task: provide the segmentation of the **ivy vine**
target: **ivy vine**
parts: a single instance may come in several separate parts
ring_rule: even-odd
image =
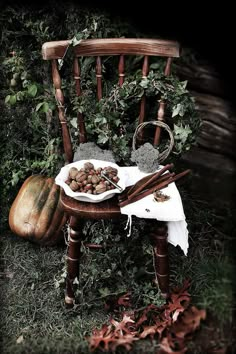
[[[138,123],[139,109],[139,103],[144,93],[147,98],[147,120],[155,120],[157,116],[157,112],[160,99],[166,103],[166,110],[165,119],[168,125],[172,128],[175,141],[173,153],[179,155],[191,148],[195,141],[200,127],[200,119],[195,112],[194,100],[187,89],[187,81],[181,81],[174,75],[167,77],[159,71],[152,69],[145,79],[142,76],[141,70],[137,70],[134,75],[128,74],[122,86],[116,83],[105,87],[106,94],[100,101],[96,103],[93,80],[86,82],[82,96],[73,98],[73,110],[83,113],[85,117],[87,131],[91,138],[100,145],[108,147],[115,153],[117,160],[125,160],[130,157],[131,142],[135,127]],[[77,129],[77,121],[74,117],[70,123]]]

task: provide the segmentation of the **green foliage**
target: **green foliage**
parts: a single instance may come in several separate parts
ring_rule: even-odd
[[[103,82],[103,97],[96,105],[96,77],[93,57],[81,58],[81,72],[83,96],[76,98],[73,79],[71,75],[71,48],[84,38],[121,37],[145,37],[144,33],[139,33],[129,24],[119,18],[113,19],[107,14],[95,9],[94,11],[71,4],[62,4],[58,7],[50,0],[46,7],[38,10],[28,7],[6,7],[0,14],[1,47],[2,51],[0,77],[2,84],[0,100],[3,105],[2,116],[2,124],[0,134],[2,160],[0,164],[1,184],[1,195],[5,203],[6,213],[20,185],[29,174],[42,173],[55,176],[63,163],[62,142],[50,72],[49,62],[43,62],[40,49],[45,41],[71,38],[71,43],[64,58],[59,64],[61,68],[62,86],[65,95],[66,113],[70,123],[74,148],[76,148],[78,138],[77,125],[77,111],[84,113],[89,140],[97,143],[100,147],[112,150],[118,162],[126,164],[130,162],[132,138],[139,114],[139,102],[144,92],[148,97],[148,119],[155,119],[158,103],[154,95],[167,101],[167,114],[168,122],[174,129],[176,140],[175,153],[178,154],[190,148],[196,136],[200,120],[195,117],[194,104],[186,88],[186,82],[180,82],[174,75],[167,79],[158,70],[163,70],[164,60],[153,60],[150,64],[150,72],[145,80],[141,74],[142,56],[135,58],[126,58],[126,78],[122,87],[117,86],[117,73],[114,69],[118,64],[117,58],[106,57],[102,62]],[[71,76],[71,80],[65,79]]]
[[[160,99],[166,101],[166,121],[173,129],[175,142],[174,153],[179,155],[188,150],[194,143],[200,127],[200,119],[196,114],[193,99],[186,88],[186,81],[182,82],[174,75],[167,77],[162,73],[151,70],[146,78],[142,78],[141,70],[136,70],[134,74],[127,73],[124,84],[120,87],[116,82],[117,78],[109,77],[110,86],[104,85],[105,96],[96,104],[94,77],[89,78],[86,82],[82,82],[84,96],[73,98],[73,111],[83,113],[86,118],[86,126],[92,140],[96,141],[100,145],[107,146],[115,152],[117,160],[129,161],[131,140],[133,136],[134,128],[138,121],[138,105],[144,93],[148,99],[155,97],[155,102],[149,100],[147,109],[149,113],[148,120],[155,120]],[[77,129],[76,119],[72,118],[70,123]],[[109,70],[104,67],[104,77]],[[149,109],[152,105],[152,111]]]
[[[75,36],[92,37],[121,36],[131,33],[136,36],[135,32],[130,26],[119,19],[113,23],[112,19],[107,15],[71,4],[63,3],[59,6],[53,1],[49,1],[47,6],[37,10],[34,6],[6,6],[0,13],[1,51],[0,77],[2,88],[0,95],[0,101],[2,109],[0,140],[1,159],[0,164],[1,185],[0,185],[2,213],[4,222],[7,222],[9,208],[20,186],[28,175],[40,173],[55,177],[63,163],[62,144],[60,131],[51,79],[50,68],[47,62],[43,62],[41,54],[41,46],[46,41],[71,38]],[[89,70],[90,68],[85,66],[83,70]]]

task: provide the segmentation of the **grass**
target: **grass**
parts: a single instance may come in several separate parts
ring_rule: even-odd
[[[85,234],[90,233],[90,242],[105,243],[106,248],[94,251],[83,248],[84,253],[81,268],[81,282],[77,293],[80,303],[72,310],[65,309],[63,300],[64,294],[64,268],[65,246],[47,248],[30,243],[6,231],[1,237],[2,270],[0,274],[1,290],[1,341],[3,354],[20,353],[56,354],[67,353],[89,353],[88,345],[85,337],[91,334],[92,330],[107,322],[111,314],[104,310],[105,299],[131,289],[134,306],[138,307],[152,302],[158,305],[163,303],[152,282],[154,275],[152,265],[151,248],[144,236],[141,243],[139,234],[145,230],[142,220],[135,220],[132,238],[127,239],[122,231],[124,225],[112,225],[104,221],[98,221],[94,223],[87,223],[84,229]],[[209,337],[204,339],[215,347],[233,345],[233,304],[234,268],[232,258],[233,233],[234,227],[230,217],[230,210],[227,209],[227,224],[223,216],[205,202],[190,198],[185,191],[181,191],[184,203],[188,203],[188,208],[185,208],[190,234],[190,247],[188,257],[184,256],[181,250],[170,245],[171,285],[179,285],[188,277],[191,281],[190,291],[193,304],[207,310],[208,319],[190,345],[191,353],[201,353],[204,340],[197,340],[213,327],[215,335],[211,337],[211,343]],[[147,339],[135,343],[134,353],[156,354],[157,342],[152,343]],[[112,239],[113,246],[109,247]]]

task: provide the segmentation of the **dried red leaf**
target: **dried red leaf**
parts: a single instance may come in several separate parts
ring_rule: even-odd
[[[180,288],[175,288],[173,293],[170,294],[169,301],[165,306],[165,310],[163,314],[165,319],[169,320],[169,324],[176,321],[177,320],[180,313],[184,312],[184,311],[188,306],[190,302],[190,295],[186,290],[190,284],[189,281],[185,281],[182,287]]]
[[[122,319],[121,322],[119,322],[113,319],[110,320],[111,323],[114,327],[114,334],[123,336],[125,332],[125,334],[131,334],[133,335],[137,333],[138,332],[133,331],[133,324],[135,321],[131,319],[131,317],[124,314]]]
[[[190,281],[185,281],[181,288],[175,288],[173,293],[171,293],[167,304],[160,307],[152,304],[142,309],[123,313],[121,322],[111,318],[109,326],[104,325],[101,330],[97,330],[93,331],[93,335],[89,338],[90,350],[93,351],[97,349],[104,351],[110,351],[115,352],[118,346],[122,346],[128,351],[131,349],[134,341],[148,337],[149,336],[152,340],[156,334],[158,334],[160,345],[160,349],[157,354],[166,354],[170,353],[183,354],[187,351],[186,342],[186,336],[195,331],[200,326],[200,321],[206,317],[206,310],[199,310],[193,306],[189,309],[190,296],[187,290]],[[130,293],[126,293],[117,299],[116,306],[124,306],[130,304]]]
[[[182,285],[183,286],[180,286],[173,288],[171,292],[172,294],[175,293],[183,294],[189,287],[190,285],[190,281],[189,279],[185,279]]]
[[[124,346],[127,351],[131,350],[134,341],[136,341],[140,339],[130,334],[127,334],[121,337],[116,338],[110,345],[110,350],[113,352],[115,352],[118,346]]]
[[[158,327],[158,325],[148,326],[144,326],[144,328],[142,332],[140,333],[139,338],[145,338],[150,335],[150,336],[153,340],[155,334],[157,334],[157,332],[160,336],[161,335],[165,328],[165,326],[162,326],[161,323]]]
[[[174,343],[170,336],[168,336],[163,338],[160,344],[160,348],[161,348],[158,352],[158,354],[167,354],[172,353],[179,354],[183,354],[187,351],[187,347],[185,346],[184,342],[180,341],[177,341]],[[174,348],[178,345],[178,349]]]
[[[158,317],[158,322],[159,320],[159,314],[161,310],[161,309],[156,306],[157,305],[151,304],[144,308],[142,313],[141,314],[137,322],[136,323],[136,328],[139,328],[144,322],[152,320],[154,324],[155,323],[157,322],[157,315]],[[136,315],[138,312],[140,311],[136,311]]]
[[[92,334],[89,338],[87,338],[89,342],[89,348],[91,352],[95,351],[97,349],[108,351],[110,343],[114,341],[112,330],[112,326],[107,326],[105,323],[102,327],[102,329],[100,330],[95,329]]]
[[[206,317],[206,311],[204,310],[198,310],[195,306],[191,306],[193,307],[189,308],[183,313],[178,322],[174,323],[175,324],[171,327],[171,331],[175,334],[175,336],[179,338],[183,338],[187,335],[195,331],[200,325],[200,321],[205,319]]]
[[[127,308],[127,307],[131,307],[132,306],[131,299],[131,293],[129,292],[125,293],[127,294],[122,295],[118,298],[117,303],[119,306],[123,306]]]
[[[128,292],[122,295],[117,298],[113,297],[107,300],[105,304],[105,309],[108,311],[114,311],[118,312],[115,310],[119,309],[120,306],[125,306],[123,307],[127,308],[132,306],[131,299],[131,294],[132,293]]]

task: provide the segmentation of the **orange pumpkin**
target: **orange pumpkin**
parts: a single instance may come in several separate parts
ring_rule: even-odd
[[[60,242],[63,237],[62,227],[66,222],[66,216],[61,208],[59,203],[60,191],[60,187],[55,184],[53,178],[40,175],[33,175],[26,179],[21,188],[11,207],[9,215],[9,226],[14,233],[24,238],[42,245],[54,245]]]

